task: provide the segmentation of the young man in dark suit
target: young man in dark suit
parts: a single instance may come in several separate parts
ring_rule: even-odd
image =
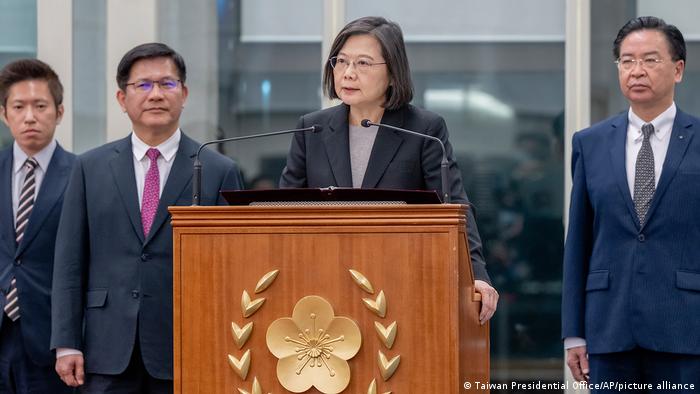
[[[674,86],[682,81],[687,50],[682,34],[676,27],[654,17],[640,17],[631,20],[620,29],[613,49],[620,87],[630,106],[628,110],[574,134],[572,152],[573,185],[564,263],[562,320],[568,364],[576,380],[588,380],[592,383],[610,382],[651,385],[653,390],[663,391],[663,381],[682,385],[680,392],[690,392],[700,387],[700,252],[697,245],[700,235],[700,142],[700,120],[678,109],[674,101]],[[609,391],[639,392],[619,385]],[[607,391],[593,388],[595,393]]]
[[[185,63],[180,55],[164,44],[151,43],[137,46],[124,55],[117,69],[117,101],[132,123],[132,132],[128,137],[102,146],[79,156],[67,190],[57,242],[53,294],[53,319],[51,347],[57,350],[56,370],[67,385],[84,387],[80,390],[90,393],[115,392],[168,393],[173,391],[172,253],[173,245],[168,205],[191,205],[193,161],[199,145],[180,131],[179,120],[188,94]],[[219,190],[241,188],[240,172],[232,160],[210,150],[204,150],[200,158],[205,168],[202,180],[202,205],[223,204]]]
[[[73,391],[61,383],[53,368],[55,355],[49,349],[51,318],[50,294],[52,283],[55,241],[64,193],[76,156],[63,150],[54,137],[56,126],[60,123],[64,110],[62,103],[63,88],[56,73],[47,64],[35,59],[24,59],[10,63],[0,71],[0,114],[4,123],[8,126],[14,139],[12,146],[0,152],[0,307],[0,393],[26,393],[33,392],[60,393]]]

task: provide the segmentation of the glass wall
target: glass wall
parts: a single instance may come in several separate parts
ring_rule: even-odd
[[[18,59],[36,56],[37,42],[37,19],[36,0],[3,0],[0,10],[0,68],[12,61]],[[9,131],[4,123],[0,122],[0,148],[7,146],[13,141]]]

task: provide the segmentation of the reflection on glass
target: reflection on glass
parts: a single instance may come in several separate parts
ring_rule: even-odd
[[[37,43],[36,0],[4,0],[0,8],[0,68],[13,61],[22,58],[32,58],[36,57]],[[0,149],[11,144],[12,138],[9,130],[4,123],[0,122]]]

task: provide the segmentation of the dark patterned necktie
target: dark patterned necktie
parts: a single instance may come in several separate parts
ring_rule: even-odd
[[[21,190],[19,199],[15,230],[16,232],[16,241],[19,246],[23,238],[34,203],[36,191],[35,170],[39,163],[33,158],[28,158],[25,163],[27,171]],[[11,283],[10,290],[6,295],[6,299],[4,311],[13,322],[20,318],[18,299],[18,291],[16,287],[16,278],[12,278]]]
[[[634,195],[633,197],[635,209],[641,226],[645,225],[646,215],[650,206],[655,190],[655,169],[653,152],[650,143],[650,137],[654,132],[654,126],[649,123],[642,126],[643,139],[642,146],[637,156],[635,170]]]

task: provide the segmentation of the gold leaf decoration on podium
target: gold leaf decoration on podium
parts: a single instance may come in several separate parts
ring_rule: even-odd
[[[378,393],[376,379],[373,379],[368,388],[367,393],[368,394],[376,394]],[[385,394],[391,394],[391,391],[387,392],[383,393]]]
[[[273,283],[277,276],[279,272],[279,270],[273,270],[264,275],[258,282],[255,289],[255,295],[264,291]]]
[[[229,363],[232,368],[236,373],[239,376],[244,380],[245,380],[248,374],[250,366],[251,360],[251,352],[249,348],[243,355],[240,360],[229,354],[228,357]]]
[[[253,315],[262,305],[265,301],[265,298],[260,298],[253,300],[251,300],[250,296],[246,290],[244,290],[242,296],[241,305],[243,316],[247,318]]]
[[[395,321],[388,326],[389,327],[385,327],[379,322],[375,321],[375,328],[378,335],[380,339],[386,348],[391,349],[393,346],[396,337],[397,331],[397,322]]]
[[[239,327],[235,322],[231,322],[231,329],[233,338],[238,348],[241,349],[245,344],[249,338],[252,333],[253,327],[253,322],[250,322],[244,325],[243,328]]]
[[[352,319],[335,315],[332,305],[321,296],[305,296],[295,306],[291,318],[279,318],[268,327],[266,339],[268,348],[273,355],[279,359],[277,365],[277,377],[282,386],[291,392],[300,393],[314,387],[324,394],[334,394],[342,392],[349,384],[351,376],[350,368],[347,361],[355,356],[361,347],[362,339],[359,327]]]
[[[252,387],[250,392],[240,388],[238,388],[239,393],[242,394],[263,394],[262,386],[260,384],[256,376],[253,381]]]
[[[372,285],[370,281],[361,273],[355,270],[351,269],[349,271],[351,275],[354,282],[362,289],[366,292],[370,294],[374,294],[374,290]]]
[[[378,353],[378,361],[380,372],[385,382],[392,377],[399,365],[400,361],[400,355],[396,356],[389,361],[381,350]]]
[[[363,298],[363,303],[364,301],[365,306],[378,316],[384,318],[386,314],[387,306],[386,299],[383,290],[382,290],[374,301],[370,298]]]

